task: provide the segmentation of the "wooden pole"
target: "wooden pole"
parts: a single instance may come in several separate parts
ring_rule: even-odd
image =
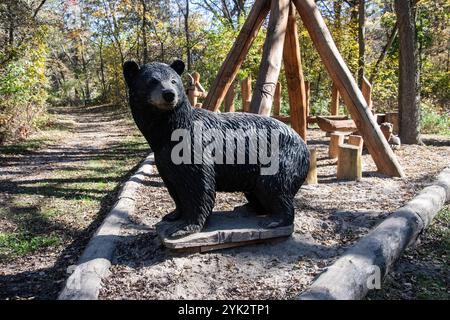
[[[374,160],[380,172],[389,176],[394,176],[403,177],[404,173],[395,155],[389,146],[380,129],[376,123],[374,117],[369,110],[366,102],[351,73],[338,50],[326,25],[314,1],[315,0],[293,0],[314,44],[320,55],[325,66],[333,81],[338,87],[339,91],[367,145],[368,149]]]
[[[276,86],[281,68],[284,44],[289,11],[290,0],[271,1],[270,16],[260,69],[250,107],[251,113],[258,113],[265,116],[270,116]]]
[[[336,116],[339,115],[339,105],[340,95],[337,87],[334,83],[333,85],[332,88],[332,95],[331,108],[330,112],[332,116]]]
[[[245,112],[250,112],[250,104],[252,97],[252,80],[251,75],[243,80],[241,86],[242,106],[242,111]]]
[[[304,81],[305,85],[305,89],[306,105],[306,109],[307,117],[311,116],[310,115],[310,82],[308,81]]]
[[[235,112],[235,106],[234,102],[235,96],[235,83],[234,81],[228,90],[228,91],[225,97],[224,102],[224,111],[227,112]]]
[[[310,165],[307,177],[305,181],[306,186],[307,185],[314,185],[318,183],[317,170],[317,153],[318,155],[317,149],[314,148],[309,150],[310,154]]]
[[[280,115],[281,105],[281,84],[282,83],[278,82],[276,88],[274,98],[274,106],[273,115],[278,116]]]
[[[369,82],[366,77],[363,77],[362,86],[362,93],[367,103],[370,110],[372,110],[373,106],[372,97],[372,86]]]
[[[423,234],[436,215],[450,198],[450,166],[439,175],[437,180],[432,185],[425,188],[419,195],[392,214],[350,248],[343,253],[339,259],[327,268],[299,298],[301,300],[362,300],[371,288],[368,283],[374,284],[374,275],[380,276],[380,280],[385,278],[394,267],[394,263],[399,260],[404,251],[416,242],[419,236]]]
[[[231,50],[221,67],[215,80],[212,85],[207,97],[204,102],[205,109],[206,108],[213,111],[218,111],[223,100],[231,84],[235,79],[238,72],[254,40],[257,36],[259,30],[263,22],[269,11],[270,5],[270,0],[257,0],[253,6]]]
[[[289,8],[289,12],[283,56],[285,69],[291,114],[291,124],[294,130],[306,141],[307,133],[307,104],[306,91],[301,60],[301,56],[297,26],[295,6],[291,3]]]

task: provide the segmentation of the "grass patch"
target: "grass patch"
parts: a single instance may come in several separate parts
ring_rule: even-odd
[[[59,237],[52,235],[33,235],[25,233],[14,233],[12,234],[0,234],[0,260],[7,260],[12,258],[30,253],[46,247],[58,245],[62,242]]]
[[[57,207],[45,208],[47,207],[42,207],[40,208],[40,212],[41,216],[47,219],[53,219],[61,216],[65,213],[64,212],[63,208],[60,208],[56,206]]]
[[[436,245],[433,246],[432,254],[442,257],[446,257],[449,258],[450,254],[450,206],[445,206],[439,213],[435,219],[433,223],[426,232],[429,233],[432,238],[436,239]]]
[[[436,300],[450,300],[450,272],[448,265],[450,250],[450,206],[446,205],[438,214],[430,226],[421,237],[421,241],[415,248],[409,248],[398,263],[403,265],[400,272],[393,272],[388,278],[386,282],[383,286],[383,290],[370,292],[368,296],[369,299],[413,299]]]
[[[420,254],[426,259],[433,263],[433,265],[441,265],[442,267],[447,269],[442,271],[444,276],[422,273],[417,276],[417,289],[418,287],[417,298],[420,299],[446,300],[450,299],[450,294],[448,291],[449,279],[448,281],[448,264],[450,253],[450,206],[445,206],[439,213],[432,224],[426,232],[424,241],[431,241],[426,244],[424,249],[421,250]]]
[[[76,124],[73,120],[66,120],[58,119],[54,116],[52,114],[52,117],[48,123],[47,123],[45,128],[47,132],[56,131],[71,131],[75,128]]]
[[[42,125],[42,130],[35,131],[31,136],[24,140],[15,140],[4,145],[0,145],[0,155],[26,155],[43,148],[53,143],[60,141],[70,135],[76,125],[75,121],[58,119],[51,115],[51,120],[46,121],[46,125]]]
[[[50,142],[50,140],[43,138],[32,138],[30,139],[18,142],[13,145],[5,146],[0,146],[0,155],[21,155],[28,154],[46,145]]]
[[[431,277],[423,274],[417,277],[417,283],[420,291],[416,294],[418,299],[427,300],[446,300],[450,299],[450,295],[447,291],[446,284],[441,280],[435,277]]]
[[[431,134],[450,135],[450,116],[448,113],[444,112],[441,113],[433,109],[429,106],[425,104],[422,104],[421,117],[421,125],[422,133]]]

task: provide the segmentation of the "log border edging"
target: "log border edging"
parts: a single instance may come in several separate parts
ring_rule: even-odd
[[[108,275],[113,257],[121,232],[121,227],[130,222],[129,217],[135,209],[135,196],[137,190],[146,176],[152,173],[154,160],[152,152],[142,163],[140,167],[136,172],[123,186],[119,194],[117,201],[111,210],[89,242],[73,271],[65,283],[64,287],[58,296],[58,300],[97,300],[101,286],[102,279]]]
[[[369,291],[368,284],[378,268],[382,280],[387,275],[394,263],[401,255],[407,247],[415,242],[420,234],[429,226],[435,216],[450,199],[450,165],[440,173],[433,184],[425,188],[414,198],[383,221],[374,229],[349,249],[316,280],[307,290],[300,294],[297,298],[301,300],[356,300],[364,298]]]

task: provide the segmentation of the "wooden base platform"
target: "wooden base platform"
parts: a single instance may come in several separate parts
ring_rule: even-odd
[[[211,215],[203,231],[201,232],[177,239],[173,239],[167,236],[167,231],[175,222],[160,221],[156,226],[157,233],[165,246],[170,249],[177,250],[203,252],[247,245],[264,242],[271,240],[290,236],[294,230],[294,225],[269,229],[262,227],[273,220],[267,216],[258,216],[241,209],[230,212],[216,212]]]

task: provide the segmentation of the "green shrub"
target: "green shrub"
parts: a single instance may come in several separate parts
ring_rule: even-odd
[[[45,38],[46,32],[45,28],[40,28],[36,32],[33,38],[22,46],[20,52],[20,56],[10,62],[0,69],[0,143],[12,139],[18,138],[21,134],[25,134],[32,129],[45,124],[46,105],[48,80],[46,74],[46,65],[48,53],[48,49]]]
[[[311,103],[310,110],[310,114],[313,116],[324,115],[322,116],[329,115],[330,115],[330,103],[331,103],[329,99],[319,99],[315,101],[312,101]]]

